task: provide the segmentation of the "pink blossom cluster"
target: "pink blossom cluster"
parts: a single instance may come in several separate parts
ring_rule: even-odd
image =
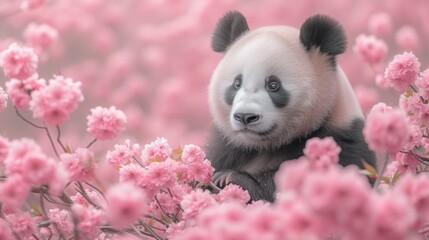
[[[20,208],[29,194],[32,187],[36,187],[42,185],[46,185],[49,187],[49,191],[54,195],[58,195],[66,183],[66,177],[59,167],[57,162],[44,154],[40,146],[30,139],[26,138],[15,140],[9,142],[2,137],[2,158],[4,158],[2,162],[7,177],[5,181],[0,184],[0,200],[4,208],[8,211],[14,212]]]
[[[409,85],[414,83],[419,75],[420,69],[420,63],[415,55],[411,52],[405,52],[400,55],[396,55],[392,61],[389,64],[386,69],[384,74],[384,78],[389,82],[390,82],[391,86],[400,91],[404,91]]]
[[[0,65],[3,69],[4,73],[8,78],[22,80],[30,77],[36,73],[37,68],[38,58],[33,49],[31,48],[19,46],[17,43],[13,43],[5,50],[0,54]]]
[[[47,24],[42,24],[30,23],[26,28],[23,33],[26,43],[38,51],[45,50],[49,48],[57,41],[58,37],[58,31],[52,27]]]
[[[83,101],[83,96],[80,88],[81,84],[80,82],[75,82],[70,78],[66,78],[59,75],[54,75],[53,79],[49,80],[49,84],[41,87],[38,89],[31,92],[31,99],[29,108],[33,113],[33,117],[41,119],[47,124],[52,125],[59,125],[64,123],[69,117],[71,112],[76,110],[78,102]]]
[[[374,36],[369,36],[361,34],[356,39],[355,45],[353,47],[354,52],[360,56],[363,60],[371,64],[377,64],[381,62],[385,56],[387,52],[387,47],[386,43],[382,40],[377,38]]]
[[[363,176],[355,166],[343,168],[333,163],[324,168],[319,168],[312,165],[310,159],[304,158],[283,163],[275,178],[278,192],[277,199],[272,205],[261,202],[255,202],[249,205],[245,205],[234,202],[226,202],[217,204],[209,194],[198,190],[182,201],[182,205],[190,217],[195,220],[186,222],[184,228],[177,230],[172,239],[186,240],[191,239],[319,239],[418,239],[420,229],[428,219],[428,210],[429,192],[425,186],[429,185],[429,178],[424,175],[415,176],[407,174],[397,182],[395,186],[385,192],[372,191],[367,179]],[[186,210],[191,207],[199,209],[198,211]]]
[[[87,116],[87,120],[88,120],[87,124],[88,126],[87,130],[91,135],[97,139],[104,140],[109,140],[115,138],[119,133],[125,129],[126,115],[122,111],[117,109],[113,106],[109,107],[111,108],[106,108],[98,107],[91,109],[91,114]]]
[[[369,146],[369,148],[375,151],[384,151],[390,153],[395,153],[401,150],[410,138],[410,131],[407,116],[399,109],[391,109],[382,104],[377,104],[372,110],[368,116],[363,132],[365,139]]]

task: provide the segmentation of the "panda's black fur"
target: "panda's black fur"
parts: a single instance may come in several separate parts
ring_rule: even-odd
[[[307,140],[314,137],[324,138],[322,137],[332,136],[341,148],[340,159],[340,164],[344,166],[354,164],[362,168],[362,160],[375,166],[375,154],[369,150],[363,138],[362,133],[364,122],[362,118],[355,118],[345,126],[334,126],[325,124],[324,120],[316,127],[310,131],[302,134],[289,141],[269,147],[260,147],[244,146],[231,141],[223,133],[220,124],[214,124],[206,149],[207,156],[212,162],[213,167],[215,168],[214,181],[219,187],[223,187],[227,184],[232,183],[242,186],[250,195],[253,200],[263,199],[269,201],[274,201],[275,195],[275,186],[273,178],[281,163],[287,160],[296,159],[303,155],[303,149]],[[317,15],[307,19],[301,27],[299,39],[303,48],[309,53],[313,48],[328,56],[329,65],[335,69],[331,71],[336,71],[336,63],[335,56],[346,51],[346,39],[343,29],[336,21],[326,16]],[[234,11],[228,13],[220,19],[213,34],[212,45],[213,51],[226,53],[236,40],[246,34],[249,30],[246,20],[241,13]],[[289,97],[289,92],[280,86],[282,93],[277,96],[270,96],[273,105],[280,109],[288,105]],[[223,101],[232,106],[235,97],[236,91],[232,85],[225,90],[224,96],[219,96],[219,101]],[[260,133],[261,139],[268,138],[270,133]],[[246,121],[242,118],[237,117],[237,121]],[[239,82],[237,74],[234,81]],[[257,174],[251,174],[256,170]]]

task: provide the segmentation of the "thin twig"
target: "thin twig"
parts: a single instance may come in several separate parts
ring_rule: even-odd
[[[159,206],[161,211],[164,216],[165,217],[171,221],[172,220],[169,216],[164,210],[161,204],[156,196],[154,198]]]
[[[103,193],[102,191],[92,184],[88,183],[90,182],[86,182],[84,183],[88,185],[97,191],[99,194],[100,192],[100,194],[106,201],[106,198]]]
[[[52,147],[57,158],[59,158],[59,155],[56,148],[51,136],[51,135],[48,128],[45,126],[40,126],[28,120],[23,116],[21,114],[17,108],[15,107],[14,106],[17,115],[24,121],[29,124],[36,128],[45,130]]]
[[[4,20],[5,19],[21,12],[21,9],[16,9],[18,10],[15,10],[11,12],[4,15],[0,16],[0,20]]]
[[[140,222],[140,224],[142,224],[147,231],[150,231],[148,232],[154,236],[151,236],[158,240],[164,240],[164,238],[163,238],[156,233],[152,228],[151,226],[143,222]]]
[[[141,166],[141,167],[146,168],[142,163],[141,164],[139,160],[138,162],[138,159],[134,156],[131,157]]]
[[[90,148],[97,140],[97,138],[96,138],[88,144],[86,148]]]
[[[374,188],[376,185],[377,187],[380,182],[384,172],[387,166],[388,159],[388,155],[386,153],[385,159],[383,163],[383,165],[381,171],[379,171],[377,178],[374,184]]]
[[[159,223],[165,226],[167,226],[169,225],[165,223],[161,220],[151,215],[144,215],[144,217],[150,219],[154,220]]]
[[[61,138],[61,133],[59,125],[56,125],[57,131],[57,141],[65,153],[66,151],[67,153],[67,150],[61,141],[60,136]]]
[[[76,183],[78,187],[79,188],[75,190],[80,193],[85,199],[86,200],[92,205],[96,208],[99,209],[101,209],[101,207],[92,200],[88,195],[86,191],[81,183],[82,182],[76,182]]]

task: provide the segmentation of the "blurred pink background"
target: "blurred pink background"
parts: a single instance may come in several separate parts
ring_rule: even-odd
[[[218,19],[228,10],[239,10],[246,16],[251,29],[265,25],[290,25],[298,28],[307,17],[317,13],[328,14],[343,23],[349,41],[347,52],[339,57],[339,61],[356,90],[365,112],[377,101],[384,101],[396,106],[399,93],[389,89],[381,89],[375,85],[376,73],[383,73],[385,65],[396,55],[406,50],[413,51],[422,64],[422,70],[428,68],[429,0],[360,0],[332,0],[328,1],[310,0],[295,1],[289,0],[192,0],[56,0],[46,1],[45,5],[36,9],[17,13],[11,16],[4,17],[20,8],[18,0],[1,0],[0,5],[0,51],[8,47],[11,42],[18,41],[25,45],[24,30],[30,23],[45,23],[58,30],[59,38],[47,51],[42,53],[39,68],[39,76],[49,80],[53,74],[60,73],[81,82],[85,100],[67,123],[61,126],[64,142],[75,148],[85,145],[93,139],[86,133],[86,117],[92,108],[99,106],[108,107],[113,105],[125,112],[128,118],[127,130],[116,143],[128,137],[141,144],[147,143],[158,137],[166,137],[173,146],[189,143],[204,145],[211,123],[207,102],[207,88],[211,74],[221,56],[210,49],[211,34]],[[388,45],[388,52],[381,65],[369,65],[352,51],[356,36],[362,33],[378,35]],[[45,141],[45,133],[33,128],[19,119],[10,105],[8,109],[0,114],[0,133],[10,139],[28,136]],[[5,87],[6,76],[0,72],[0,86]],[[112,144],[96,143],[96,147],[111,148]],[[30,119],[32,114],[25,109],[22,113]]]

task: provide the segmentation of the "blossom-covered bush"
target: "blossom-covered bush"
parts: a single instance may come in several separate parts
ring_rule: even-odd
[[[428,16],[424,11],[407,10],[400,1],[334,1],[322,5],[312,0],[290,3],[286,1],[191,1],[184,3],[179,1],[21,0],[8,2],[0,6],[0,26],[8,30],[0,32],[0,66],[4,76],[0,80],[0,239],[177,239],[181,240],[240,239],[423,239],[429,235],[429,178],[427,174],[429,163],[429,71],[425,54]],[[368,114],[363,134],[370,148],[380,155],[378,170],[363,162],[365,169],[359,169],[355,166],[342,167],[338,165],[338,155],[342,150],[331,137],[308,140],[301,158],[283,163],[275,177],[277,190],[275,203],[252,201],[248,193],[239,186],[231,184],[220,190],[211,181],[214,170],[201,147],[209,121],[206,105],[206,89],[211,71],[219,58],[208,53],[210,32],[217,20],[226,10],[242,7],[253,26],[277,23],[297,26],[309,15],[316,12],[332,13],[343,20],[347,31],[355,41],[344,59],[338,59],[353,84],[362,107]],[[352,3],[361,6],[358,18],[349,17]],[[426,9],[427,2],[415,1],[416,9]],[[398,98],[388,99],[392,87],[399,92]],[[405,19],[409,20],[403,26],[398,23]],[[389,101],[377,103],[384,96]]]

